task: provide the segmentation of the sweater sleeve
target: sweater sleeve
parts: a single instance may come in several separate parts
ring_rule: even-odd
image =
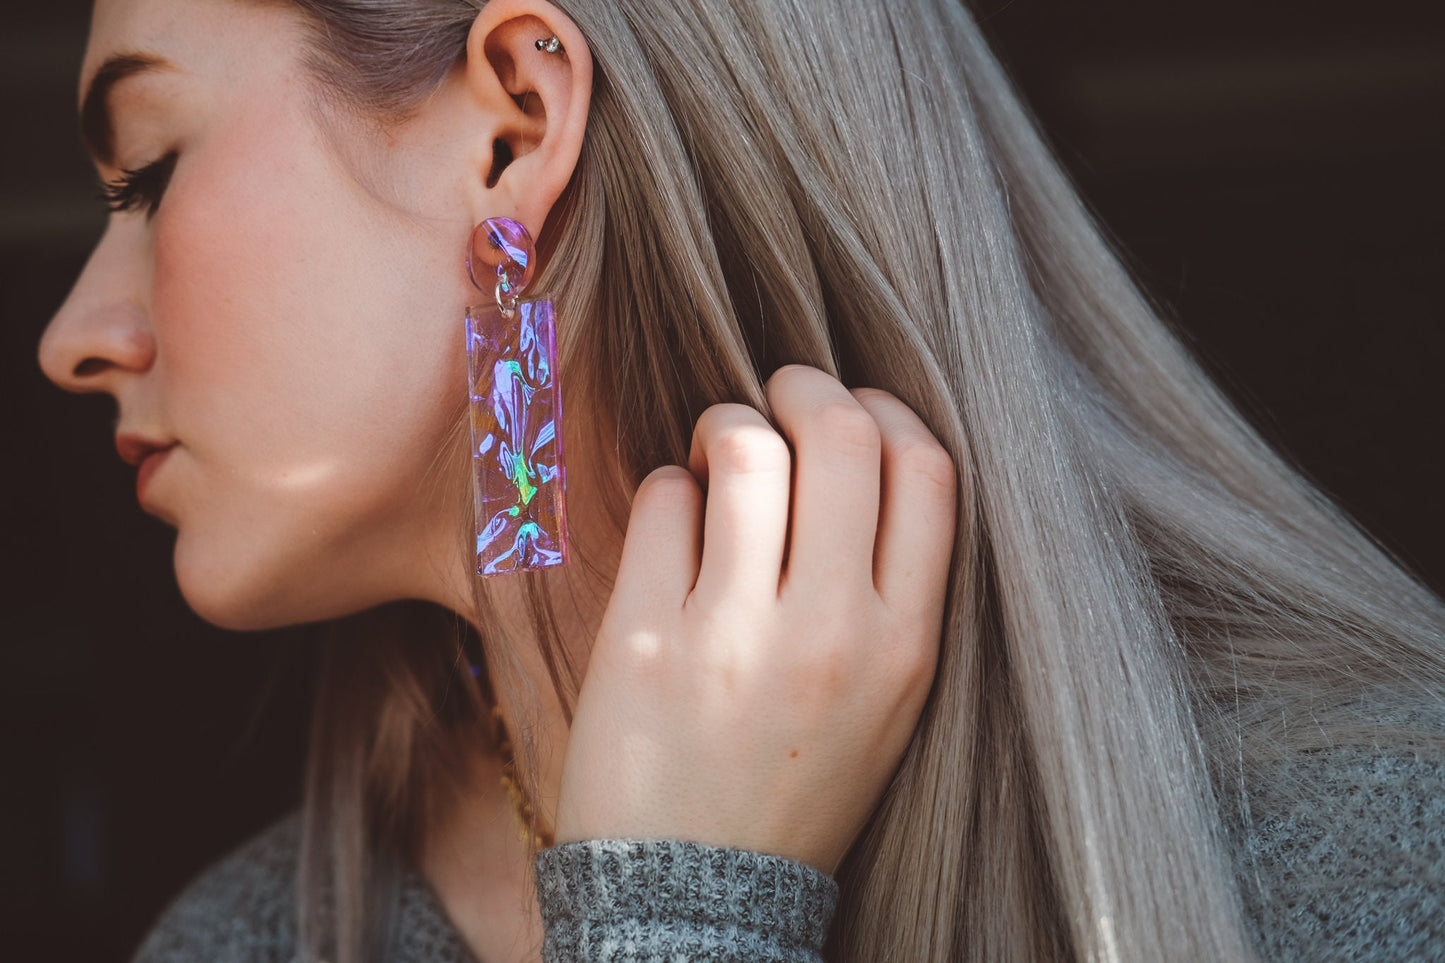
[[[832,877],[807,864],[777,856],[677,840],[608,839],[566,843],[538,852],[535,864],[538,893],[545,930],[544,963],[650,963],[654,961],[768,961],[772,963],[817,963],[838,898],[838,887]]]

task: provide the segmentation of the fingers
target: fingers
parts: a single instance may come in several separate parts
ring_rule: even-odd
[[[875,536],[879,521],[881,436],[878,424],[839,381],[820,369],[790,364],[777,370],[764,386],[775,418],[792,443],[796,456],[792,521],[784,585],[839,585],[871,588]]]
[[[758,410],[738,403],[719,403],[705,410],[695,426],[688,465],[706,488],[703,553],[694,593],[705,599],[717,599],[724,593],[745,593],[742,597],[776,599],[787,527],[792,459],[785,442]]]
[[[895,612],[935,612],[946,592],[955,534],[957,473],[950,455],[916,413],[896,397],[878,388],[850,388],[851,394],[873,417],[881,431],[883,472],[882,501],[873,566],[873,582],[881,598]]]
[[[644,515],[634,552],[641,567],[666,565],[675,573],[665,581],[667,592],[693,593],[714,599],[733,592],[772,599],[783,584],[870,587],[895,611],[933,611],[945,593],[954,540],[957,475],[952,459],[918,415],[890,393],[874,388],[848,389],[821,369],[792,364],[777,370],[764,386],[776,420],[793,449],[756,409],[732,402],[713,405],[699,418],[693,436],[688,468],[697,481],[669,476],[679,491],[665,493],[666,504]],[[677,512],[702,512],[701,543],[667,535],[677,530]],[[785,545],[788,553],[787,573],[781,572]]]
[[[697,578],[702,535],[703,494],[694,475],[682,466],[668,465],[654,470],[641,483],[634,495],[613,594],[649,608],[663,606],[679,609]]]

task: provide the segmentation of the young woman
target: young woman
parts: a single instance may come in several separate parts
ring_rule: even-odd
[[[158,920],[136,959],[521,960],[536,959],[1130,960],[1420,958],[1442,951],[1445,921],[1445,606],[1258,437],[1148,307],[1061,174],[963,7],[952,0],[843,4],[821,0],[98,0],[81,78],[82,125],[116,209],[104,238],[40,344],[40,364],[60,386],[117,397],[121,454],[141,464],[140,502],[176,529],[175,571],[188,603],[214,624],[246,629],[331,619],[302,809],[201,875]],[[519,282],[554,305],[569,553],[563,564],[480,578],[471,395],[465,314],[513,308]],[[495,217],[524,227],[496,289],[477,270]]]

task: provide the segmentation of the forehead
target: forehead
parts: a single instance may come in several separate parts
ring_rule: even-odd
[[[108,59],[119,54],[139,54],[157,57],[188,73],[203,74],[216,68],[231,70],[241,66],[270,69],[290,52],[290,46],[299,39],[299,17],[284,4],[257,0],[96,0],[92,12],[90,34],[80,73],[80,91],[83,96],[98,68]]]
[[[107,59],[117,54],[137,52],[181,60],[195,45],[187,40],[196,30],[212,2],[205,0],[96,0],[92,12],[89,38],[80,73],[81,90],[87,89],[99,66]]]

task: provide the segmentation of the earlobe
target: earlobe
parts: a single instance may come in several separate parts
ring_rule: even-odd
[[[590,102],[592,62],[585,39],[572,20],[546,0],[490,0],[479,12],[468,37],[465,68],[467,86],[489,120],[483,144],[485,160],[477,165],[474,222],[493,216],[512,216],[536,236],[570,179],[580,156]]]

